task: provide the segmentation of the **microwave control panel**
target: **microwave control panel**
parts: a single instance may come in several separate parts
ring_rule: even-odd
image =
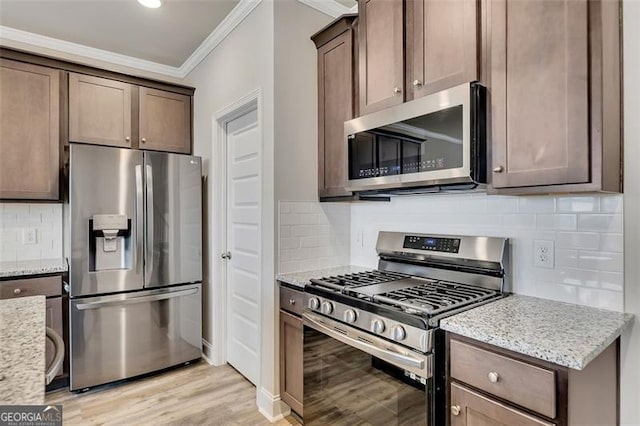
[[[405,236],[403,247],[404,248],[429,251],[434,251],[452,253],[458,253],[460,246],[460,239],[456,238],[442,238],[423,236],[409,236]]]

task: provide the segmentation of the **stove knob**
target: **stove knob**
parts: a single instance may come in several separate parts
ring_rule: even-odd
[[[406,336],[406,333],[403,327],[399,325],[397,325],[391,328],[392,337],[394,340],[399,341],[404,340]]]
[[[378,334],[379,334],[383,333],[385,329],[385,325],[383,321],[379,319],[374,319],[372,322],[372,331]]]
[[[320,303],[319,299],[315,297],[311,297],[308,302],[308,305],[311,310],[318,310],[319,306],[320,308]]]
[[[321,306],[321,310],[323,314],[328,315],[332,313],[333,311],[333,305],[331,302],[325,301],[324,301]]]
[[[357,312],[351,309],[347,309],[344,314],[344,318],[347,323],[352,323],[356,322],[357,318]]]

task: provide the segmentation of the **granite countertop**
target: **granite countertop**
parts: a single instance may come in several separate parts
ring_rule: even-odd
[[[305,285],[310,283],[310,279],[315,278],[319,278],[338,275],[368,271],[376,268],[369,268],[351,265],[337,267],[290,273],[276,275],[277,280],[291,285],[303,288]]]
[[[65,259],[61,258],[59,259],[49,259],[26,261],[4,261],[0,262],[0,278],[45,274],[58,273],[67,271],[67,263]]]
[[[526,296],[513,295],[441,320],[440,327],[445,330],[502,348],[527,355],[577,370],[582,370],[605,349],[619,337],[621,333],[633,320],[634,315]]]
[[[46,301],[45,296],[33,296],[12,299],[0,300],[0,405],[21,405],[44,404],[45,378],[45,353]]]

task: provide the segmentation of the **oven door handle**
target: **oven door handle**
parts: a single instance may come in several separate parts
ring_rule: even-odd
[[[425,368],[425,359],[398,353],[389,349],[382,348],[358,339],[356,339],[338,332],[330,328],[318,321],[321,317],[315,315],[304,311],[303,315],[304,325],[308,326],[328,336],[348,345],[363,351],[369,354],[400,367],[404,367],[409,369],[422,371],[422,375],[427,372],[426,378],[431,377],[431,373],[430,368]],[[367,336],[367,340],[373,340],[371,336]]]

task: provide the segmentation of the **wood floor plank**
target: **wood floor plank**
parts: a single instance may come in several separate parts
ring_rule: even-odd
[[[230,366],[213,367],[202,361],[195,364],[117,386],[103,388],[76,395],[66,390],[55,391],[46,395],[46,404],[63,404],[63,419],[65,425],[116,425],[120,426],[127,425],[213,425],[217,426],[272,425],[258,411],[255,401],[255,387]],[[298,426],[299,424],[292,416],[274,423],[278,426]]]

